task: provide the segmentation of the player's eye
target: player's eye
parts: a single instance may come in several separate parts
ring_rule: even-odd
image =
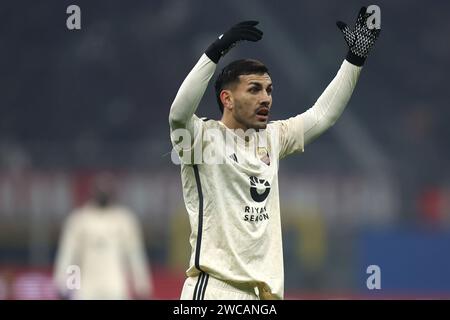
[[[249,92],[253,93],[257,93],[259,90],[259,88],[255,87],[250,87]]]

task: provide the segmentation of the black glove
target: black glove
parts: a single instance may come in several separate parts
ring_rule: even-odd
[[[217,64],[220,58],[227,53],[230,49],[234,47],[238,41],[246,40],[255,42],[260,40],[262,38],[263,32],[255,27],[259,22],[257,21],[245,21],[235,25],[230,29],[222,35],[213,43],[208,47],[205,53],[213,62]]]
[[[367,18],[371,16],[367,11],[366,7],[362,7],[359,12],[357,20],[354,28],[352,31],[344,22],[340,21],[336,23],[338,27],[342,32],[345,40],[349,46],[349,50],[346,59],[349,62],[357,66],[362,66],[364,63],[371,49],[375,43],[380,33],[381,28],[377,28],[369,29],[367,22]]]

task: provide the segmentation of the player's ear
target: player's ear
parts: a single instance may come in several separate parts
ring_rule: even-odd
[[[232,94],[230,90],[222,90],[220,94],[220,99],[224,107],[224,109],[227,109],[231,111],[233,107],[233,98]]]

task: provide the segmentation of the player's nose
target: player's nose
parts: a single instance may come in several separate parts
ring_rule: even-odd
[[[271,97],[267,95],[266,96],[261,98],[259,102],[259,106],[263,106],[269,108],[271,107]]]
[[[271,97],[267,92],[263,91],[263,93],[261,95],[259,101],[260,99],[260,104],[267,103],[265,104],[270,104],[271,100]]]

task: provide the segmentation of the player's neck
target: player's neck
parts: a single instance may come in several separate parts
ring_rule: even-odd
[[[237,121],[236,120],[232,115],[228,115],[224,113],[222,117],[221,121],[228,129],[237,130],[235,129],[240,129],[244,131],[244,132],[248,130],[248,127]]]

